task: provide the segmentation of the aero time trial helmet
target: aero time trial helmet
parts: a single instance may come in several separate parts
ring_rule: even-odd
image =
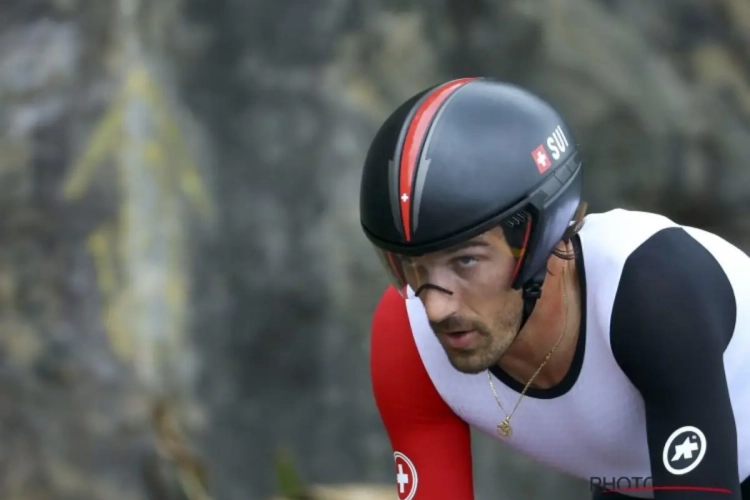
[[[547,261],[569,226],[581,200],[582,170],[577,146],[569,127],[551,105],[532,93],[516,86],[483,78],[465,78],[451,81],[426,89],[407,100],[386,119],[371,144],[365,161],[361,184],[360,207],[361,224],[366,235],[375,247],[399,291],[406,297],[408,288],[402,265],[403,258],[447,249],[497,226],[502,227],[506,240],[515,249],[518,260],[511,286],[524,291],[524,323],[541,292]]]

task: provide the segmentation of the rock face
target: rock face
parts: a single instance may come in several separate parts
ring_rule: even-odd
[[[392,482],[391,453],[370,394],[367,361],[369,317],[386,282],[358,226],[358,176],[367,145],[381,121],[402,100],[422,88],[453,77],[482,74],[516,82],[544,95],[567,115],[585,154],[587,198],[595,211],[621,206],[662,212],[686,223],[711,229],[750,249],[748,210],[750,119],[750,9],[746,1],[644,0],[452,0],[433,2],[290,0],[284,3],[217,0],[162,0],[158,2],[75,0],[9,0],[0,22],[0,128],[0,443],[0,497],[12,499],[197,499],[205,482],[214,499],[269,499],[275,488],[273,457],[282,449],[294,454],[302,476],[315,483]],[[498,444],[477,436],[475,447],[477,498],[551,498],[580,498],[586,487],[508,453]]]

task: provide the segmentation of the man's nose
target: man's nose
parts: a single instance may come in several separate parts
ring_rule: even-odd
[[[441,289],[435,288],[427,288],[420,293],[419,297],[423,303],[428,319],[433,323],[439,323],[452,315],[456,313],[456,299],[455,294],[447,293]]]

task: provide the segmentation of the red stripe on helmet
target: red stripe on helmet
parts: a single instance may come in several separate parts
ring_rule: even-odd
[[[399,197],[404,234],[407,241],[411,241],[411,222],[413,187],[413,183],[422,145],[435,115],[447,98],[457,89],[475,78],[465,78],[448,82],[435,89],[421,104],[414,114],[407,132],[400,160],[399,187]]]
[[[530,237],[532,226],[533,221],[530,215],[527,215],[526,228],[524,236],[523,242],[518,258],[515,269],[513,274],[512,281],[515,281],[521,269],[528,246],[528,244]]]

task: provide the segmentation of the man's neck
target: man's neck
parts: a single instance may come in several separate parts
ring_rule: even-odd
[[[580,304],[580,290],[574,261],[562,262],[552,271],[555,275],[548,275],[543,286],[542,294],[526,324],[498,364],[509,375],[523,384],[527,383],[538,369],[558,341],[559,343],[547,362],[532,383],[532,387],[543,388],[550,388],[560,383],[569,370],[575,353],[579,331],[581,311]],[[563,272],[563,265],[568,268]],[[565,286],[565,296],[562,294]]]

